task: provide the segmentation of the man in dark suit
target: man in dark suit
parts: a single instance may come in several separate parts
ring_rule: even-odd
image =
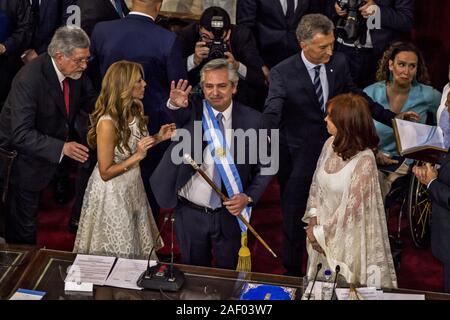
[[[114,20],[122,18],[126,16],[130,12],[124,0],[78,0],[77,3],[81,10],[81,27],[90,37],[95,26],[98,22]]]
[[[175,34],[155,24],[155,19],[161,7],[162,0],[133,0],[132,12],[123,19],[98,23],[94,29],[91,40],[92,40],[91,51],[94,57],[93,68],[98,63],[102,78],[111,64],[120,60],[127,60],[139,63],[143,66],[145,79],[148,84],[145,89],[145,94],[143,102],[145,115],[149,118],[148,128],[151,135],[158,132],[161,125],[172,122],[167,117],[162,107],[169,95],[170,82],[181,78],[186,79],[186,72],[181,54],[181,49],[177,41]],[[156,222],[159,212],[159,208],[150,189],[149,178],[158,163],[167,144],[160,144],[148,153],[147,157],[141,163],[141,172],[144,184]]]
[[[29,3],[25,0],[0,0],[0,111],[9,92],[12,80],[22,64],[20,56],[30,43],[32,34],[32,18]]]
[[[319,10],[318,1],[312,0],[274,0],[270,1],[262,0],[237,0],[236,18],[238,25],[245,25],[251,29],[257,42],[259,50],[265,64],[269,69],[283,60],[298,52],[298,45],[295,32],[301,17],[307,13],[316,12]]]
[[[74,141],[86,130],[87,120],[86,114],[92,110],[94,96],[89,80],[83,75],[89,56],[89,37],[78,27],[63,27],[57,30],[48,48],[48,54],[43,54],[22,68],[14,79],[11,90],[0,116],[0,146],[6,149],[14,149],[19,153],[13,164],[6,220],[6,241],[10,243],[36,244],[36,216],[38,209],[40,191],[49,183],[63,158],[68,157],[81,163],[86,162],[89,148]],[[86,109],[83,117],[81,107]]]
[[[364,88],[369,85],[375,82],[375,76],[378,63],[384,52],[394,40],[409,37],[409,33],[413,27],[414,15],[414,0],[367,0],[360,6],[356,12],[356,21],[349,20],[349,10],[342,9],[335,0],[327,0],[325,11],[327,15],[334,21],[340,31],[347,22],[356,23],[356,29],[355,38],[348,38],[348,32],[338,32],[337,41],[335,51],[344,53],[347,58],[353,80],[360,88]]]
[[[431,244],[433,255],[443,263],[444,267],[444,291],[450,294],[450,157],[448,153],[440,165],[439,171],[437,170],[428,163],[424,165],[414,167],[413,172],[421,183],[427,186],[429,196],[432,202],[431,237]],[[446,108],[442,112],[446,112],[450,114],[450,92],[448,92],[445,104]],[[449,132],[448,128],[443,132]],[[447,120],[447,127],[449,125]]]
[[[329,136],[324,120],[326,102],[338,94],[352,92],[362,94],[368,99],[372,114],[375,119],[391,127],[391,120],[396,115],[374,102],[353,84],[345,57],[339,53],[333,54],[334,34],[334,26],[331,20],[320,14],[311,14],[303,17],[296,32],[302,53],[292,56],[271,69],[271,82],[263,116],[266,128],[280,128],[280,166],[279,177],[281,196],[281,203],[283,215],[284,243],[283,259],[287,274],[299,276],[301,272],[301,266],[305,235],[301,223],[301,218],[305,211],[311,182],[318,158],[324,143]],[[417,117],[415,113],[398,114],[398,117]]]
[[[192,86],[198,85],[200,78],[199,72],[206,62],[216,57],[210,57],[210,45],[215,41],[220,41],[227,46],[227,50],[221,51],[238,72],[240,78],[239,83],[239,89],[234,98],[235,100],[261,111],[264,104],[265,97],[261,95],[261,91],[267,91],[264,75],[262,68],[264,64],[260,56],[253,36],[250,30],[242,26],[231,25],[228,13],[223,9],[219,7],[209,7],[202,14],[199,23],[194,23],[184,28],[181,32],[179,36],[183,51],[183,56],[188,73],[189,81]],[[211,23],[214,17],[218,17],[222,18],[223,24],[223,28],[214,28]],[[216,40],[214,29],[221,31],[220,37]]]
[[[33,35],[31,44],[21,57],[25,64],[31,61],[41,54],[46,52],[49,44],[56,30],[61,26],[66,25],[69,14],[67,11],[68,7],[76,4],[76,0],[64,0],[60,1],[48,0],[28,0],[31,5],[31,10],[33,18]]]
[[[176,164],[178,160],[173,157],[179,155],[180,145],[184,146],[185,141],[172,143],[151,178],[151,183],[160,206],[174,209],[176,234],[180,245],[183,263],[205,266],[211,266],[213,248],[218,267],[232,269],[236,267],[241,238],[241,232],[236,216],[245,208],[254,204],[260,197],[271,179],[271,175],[263,175],[263,169],[259,159],[253,165],[249,158],[258,153],[257,142],[246,141],[244,145],[237,143],[235,129],[257,131],[261,127],[261,113],[232,100],[232,94],[236,92],[238,77],[234,68],[224,59],[216,59],[206,63],[201,72],[201,81],[206,103],[196,97],[189,102],[188,95],[191,87],[187,87],[187,81],[179,81],[176,87],[173,82],[167,109],[172,113],[179,129],[185,131],[191,138],[182,153],[188,153],[199,162],[203,159],[200,167],[215,183],[220,188],[224,180],[213,161],[212,153],[203,141],[202,120],[206,119],[203,113],[210,109],[211,120],[214,116],[228,146],[234,145],[233,158],[243,187],[242,191],[233,195],[229,201],[222,203],[215,192],[189,164]],[[218,158],[226,154],[222,148],[214,144],[215,150],[223,150],[215,153]],[[242,163],[238,159],[245,159]],[[206,106],[208,102],[211,109]]]

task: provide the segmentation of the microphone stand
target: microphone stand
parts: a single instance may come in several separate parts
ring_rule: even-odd
[[[314,277],[312,285],[308,296],[307,300],[310,300],[313,289],[317,278],[318,274],[322,267],[322,263],[319,263],[317,266],[316,272]]]
[[[329,299],[332,300],[333,300],[334,294],[335,296],[335,292],[337,281],[338,275],[340,271],[340,266],[338,265],[336,265],[335,270],[335,277],[333,285],[332,294],[331,298]]]
[[[154,266],[150,268],[150,262],[151,256],[154,251],[156,244],[161,237],[161,233],[171,213],[168,213],[164,219],[163,224],[160,229],[156,240],[150,252],[148,259],[147,270],[143,272],[137,281],[137,285],[142,288],[163,291],[170,291],[174,292],[179,290],[183,284],[185,279],[184,274],[179,270],[173,268],[174,252],[174,240],[173,236],[174,232],[173,228],[174,218],[171,216],[171,260],[169,266],[169,270],[167,270],[167,264],[158,263]]]

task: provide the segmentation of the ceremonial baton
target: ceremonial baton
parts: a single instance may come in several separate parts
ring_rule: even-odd
[[[189,154],[185,154],[184,159],[198,172],[213,189],[220,197],[224,202],[229,200],[208,176],[198,165],[192,158]],[[261,237],[256,231],[242,215],[240,212],[237,216],[247,227],[251,232],[261,243],[276,259],[278,257],[277,256],[274,252]]]

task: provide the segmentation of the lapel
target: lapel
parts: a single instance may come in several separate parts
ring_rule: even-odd
[[[113,17],[113,16],[119,19],[120,17],[117,11],[114,6],[110,0],[103,0],[104,2],[103,6],[99,7],[98,8],[97,10],[103,11],[105,16]],[[94,0],[97,1],[99,0]],[[125,14],[125,9],[124,12]]]
[[[334,92],[335,76],[336,72],[334,66],[333,59],[331,58],[329,62],[325,65],[327,77],[328,85],[328,95],[327,100],[329,100],[329,97],[334,97]]]
[[[64,100],[64,96],[62,91],[61,86],[59,81],[51,59],[48,54],[44,54],[43,60],[44,58],[43,72],[48,84],[49,88],[49,94],[52,98],[57,108],[66,119],[67,117],[66,110]]]
[[[288,23],[286,19],[286,17],[283,11],[280,0],[271,0],[276,3],[274,5],[274,10],[278,11],[278,16],[279,16],[281,21],[285,23],[287,25]]]

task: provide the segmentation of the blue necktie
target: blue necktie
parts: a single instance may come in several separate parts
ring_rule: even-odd
[[[321,65],[319,65],[314,67],[315,72],[314,83],[315,91],[322,111],[325,115],[325,110],[324,101],[323,92],[320,79],[320,71]]]
[[[213,190],[212,191],[212,192],[209,204],[214,209],[222,206],[221,201],[221,200],[218,194]],[[213,170],[213,179],[212,179],[215,185],[220,189],[221,187],[221,180],[220,173],[215,164],[214,163]],[[223,122],[223,114],[219,112],[216,116],[219,128],[222,133],[225,142],[225,132]]]
[[[444,137],[444,144],[445,148],[449,148],[450,146],[450,122],[449,115],[446,107],[442,112],[439,121],[439,126],[441,129],[443,133]]]
[[[115,4],[115,7],[118,14],[120,18],[123,18],[124,16],[122,5],[122,4],[121,0],[114,0]]]

